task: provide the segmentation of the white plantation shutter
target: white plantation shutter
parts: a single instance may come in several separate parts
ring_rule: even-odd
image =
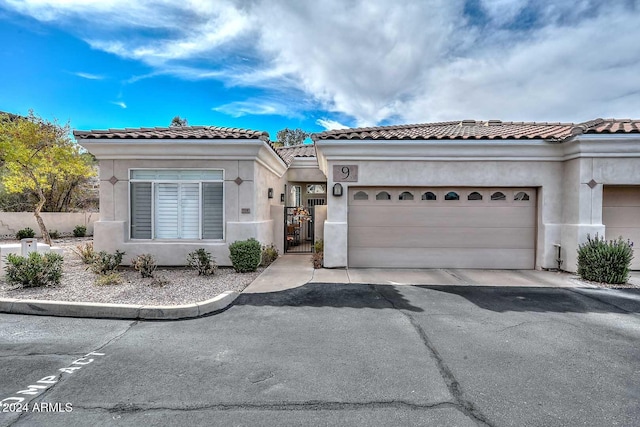
[[[131,171],[130,191],[131,195],[131,239],[224,239],[224,193],[223,186],[224,172],[220,170],[186,170],[145,169]]]
[[[156,238],[179,238],[179,225],[178,184],[170,183],[156,183],[156,203],[155,207],[156,225],[155,230]]]
[[[203,239],[223,239],[223,183],[202,183],[202,193],[203,201],[202,206],[203,212],[202,216],[203,232]]]
[[[200,234],[199,219],[199,201],[200,185],[197,183],[184,183],[180,185],[180,238],[191,239],[198,239]]]
[[[131,238],[138,239],[152,239],[152,184],[149,182],[137,182],[131,184]]]

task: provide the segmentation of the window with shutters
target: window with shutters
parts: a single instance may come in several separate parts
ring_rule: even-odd
[[[175,170],[142,169],[130,171],[130,225],[130,234],[132,239],[183,239],[196,240],[203,239],[220,240],[224,239],[224,178],[222,170]]]

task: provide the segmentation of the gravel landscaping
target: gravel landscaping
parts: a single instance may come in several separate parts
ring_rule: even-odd
[[[97,275],[86,269],[87,267],[73,251],[76,245],[91,241],[91,238],[65,238],[54,241],[54,246],[64,247],[64,272],[60,285],[40,288],[17,288],[0,278],[0,298],[109,303],[155,305],[176,305],[193,303],[208,300],[226,291],[241,291],[247,286],[262,272],[263,267],[252,273],[237,273],[231,268],[219,268],[214,276],[198,276],[197,271],[182,267],[170,268],[158,268],[154,274],[154,278],[141,278],[139,273],[131,268],[121,267],[120,272],[124,280],[120,285],[95,285]],[[20,243],[14,240],[1,240],[0,244]]]

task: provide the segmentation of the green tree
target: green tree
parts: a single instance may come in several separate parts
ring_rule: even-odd
[[[46,200],[41,212],[71,212],[91,210],[98,210],[98,194],[93,177],[75,176],[69,176],[62,179],[54,174],[50,174],[48,180],[51,184],[50,188],[44,192]],[[8,193],[0,184],[0,211],[11,212],[21,212],[31,210],[36,204],[39,198],[36,190],[26,189],[19,193]],[[96,169],[97,162],[89,152],[81,155],[89,167]],[[0,165],[0,183],[6,172]]]
[[[188,126],[188,121],[186,118],[182,118],[179,116],[175,116],[172,120],[170,124],[170,127],[183,127]]]
[[[37,201],[31,206],[45,243],[51,244],[51,239],[40,214],[47,201],[47,193],[51,191],[56,182],[66,182],[89,177],[94,174],[94,170],[81,155],[80,147],[70,139],[70,128],[68,123],[63,126],[58,125],[57,121],[51,122],[41,118],[30,111],[27,117],[14,118],[4,114],[0,115],[0,156],[4,162],[5,172],[2,176],[2,185],[7,193],[19,193],[30,190],[36,193]]]
[[[277,137],[276,145],[283,146],[292,146],[304,144],[304,140],[311,134],[299,128],[294,130],[286,128],[285,129],[278,131],[276,135]]]

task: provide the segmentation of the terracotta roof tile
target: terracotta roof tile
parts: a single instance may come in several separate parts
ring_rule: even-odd
[[[289,166],[295,157],[316,157],[315,144],[303,144],[301,145],[292,146],[284,147],[277,147],[276,150],[280,156],[285,162]]]
[[[163,128],[159,127],[149,128],[134,128],[82,131],[78,130],[73,131],[75,137],[79,139],[260,139],[265,141],[269,141],[269,135],[267,132],[236,128],[231,128],[211,126],[186,126],[184,127],[171,127]]]
[[[574,135],[583,134],[596,134],[619,133],[640,133],[640,119],[597,119],[582,123],[575,126],[573,132]]]
[[[484,121],[465,120],[459,121],[378,127],[368,128],[361,128],[327,131],[311,135],[314,141],[321,140],[356,139],[390,140],[407,139],[417,140],[462,139],[543,139],[555,141],[562,140],[571,135],[573,123],[521,122],[504,122],[497,120]]]

